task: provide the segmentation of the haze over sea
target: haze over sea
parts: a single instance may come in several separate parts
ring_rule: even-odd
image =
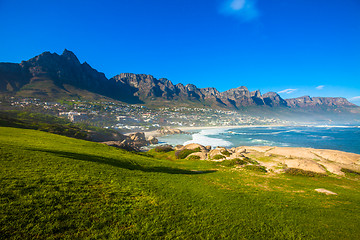
[[[321,149],[330,149],[356,153],[360,154],[360,126],[281,126],[277,127],[271,126],[263,126],[259,127],[224,128],[204,129],[191,130],[189,134],[171,135],[158,138],[161,144],[182,145],[190,143],[198,143],[202,145],[211,145],[212,147],[221,146],[226,147],[249,146],[267,146],[290,147],[305,147]]]

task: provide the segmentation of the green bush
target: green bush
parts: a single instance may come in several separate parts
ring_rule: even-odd
[[[248,162],[242,159],[236,158],[235,159],[231,159],[235,161],[236,161],[238,165],[246,165]]]
[[[345,174],[356,175],[360,175],[360,172],[355,171],[350,169],[345,168],[341,168],[341,171],[345,173]]]
[[[223,150],[222,152],[221,150],[221,154],[222,154],[228,157],[231,155],[227,150]]]
[[[285,173],[289,174],[290,175],[300,176],[313,177],[322,177],[327,176],[326,174],[318,173],[310,171],[300,169],[296,168],[287,168],[286,170],[285,168]]]
[[[255,160],[251,159],[247,157],[245,157],[244,160],[245,161],[248,163],[255,165],[259,165],[259,163]]]
[[[212,159],[216,160],[223,159],[226,157],[220,154],[218,154],[212,157]]]
[[[184,159],[189,155],[192,153],[196,152],[195,150],[185,149],[181,150],[179,150],[175,152],[175,155],[177,159]]]
[[[189,156],[187,159],[192,160],[200,160],[200,156],[194,155]]]
[[[232,167],[238,165],[243,165],[247,163],[246,161],[245,163],[245,161],[238,158],[236,158],[229,160],[225,160],[221,162],[220,161],[220,165],[228,167]]]
[[[250,165],[246,165],[245,167],[244,165],[244,168],[250,170],[258,172],[266,173],[267,171],[265,167],[263,166]]]
[[[173,151],[173,147],[170,145],[163,145],[155,147],[154,151],[157,152],[168,152]]]

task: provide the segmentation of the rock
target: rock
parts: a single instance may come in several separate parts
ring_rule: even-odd
[[[317,149],[311,149],[311,152],[316,155],[327,160],[339,163],[346,164],[351,164],[360,165],[360,155],[358,154],[344,152],[335,150]]]
[[[284,163],[290,168],[296,168],[308,171],[310,171],[318,173],[326,174],[326,169],[319,164],[312,160],[304,159],[288,159],[290,160],[285,160]]]
[[[275,147],[270,150],[266,152],[269,154],[285,156],[287,158],[296,158],[311,159],[315,159],[320,160],[320,158],[311,151],[315,149],[307,148],[300,148],[282,147]]]
[[[167,127],[164,127],[156,131],[161,135],[168,135],[181,134],[185,134],[188,132],[185,132],[179,129],[175,129]]]
[[[120,148],[128,151],[139,151],[139,148],[136,147],[131,144],[128,139],[126,139],[122,141],[111,141],[103,142],[103,144],[105,144],[109,146]]]
[[[244,146],[242,147],[247,149],[246,150],[252,151],[261,152],[263,153],[268,151],[274,148],[275,147],[265,146]]]
[[[200,151],[202,152],[198,152],[192,153],[186,157],[189,158],[191,156],[199,156],[200,158],[200,160],[207,160],[208,155],[206,151]]]
[[[287,105],[294,108],[312,107],[323,106],[354,106],[354,104],[350,103],[347,99],[339,97],[314,97],[305,96],[301,97],[289,99],[286,99]]]
[[[287,106],[287,102],[278,95],[277,93],[273,92],[267,92],[269,93],[265,93],[262,97],[265,104],[272,107],[285,106]]]
[[[230,149],[235,153],[238,153],[243,154],[241,153],[246,153],[246,149],[243,147],[236,147],[238,148],[234,148]]]
[[[223,151],[227,151],[227,149],[223,147],[218,147],[216,148],[211,150],[208,155],[208,158],[211,159],[216,155],[222,155],[226,157],[229,157],[224,155],[225,154],[222,154]]]
[[[175,150],[180,150],[184,148],[184,146],[182,145],[176,145],[175,148]]]
[[[327,190],[328,189],[318,188],[320,189],[316,189],[314,190],[320,193],[323,193],[327,195],[339,195],[337,193]]]
[[[146,141],[145,134],[144,132],[138,132],[136,133],[130,134],[129,136],[132,141]]]
[[[152,136],[151,136],[146,140],[150,143],[148,144],[158,144],[159,140],[158,142],[158,139]]]
[[[208,151],[209,151],[213,148],[209,145],[204,147],[206,148],[205,149]]]
[[[183,149],[185,149],[194,150],[198,148],[202,151],[206,151],[206,148],[202,145],[194,143],[189,143],[191,144],[188,144],[184,146],[183,145]]]
[[[150,144],[157,144],[158,140],[154,137],[150,137],[146,140],[144,132],[138,132],[136,133],[131,134],[128,136],[124,136],[126,137],[124,140],[120,141],[112,141],[102,142],[105,144],[116,147],[131,151],[140,151],[141,148]]]

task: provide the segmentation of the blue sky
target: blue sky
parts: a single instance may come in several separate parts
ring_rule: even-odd
[[[269,91],[277,91],[284,99],[306,95],[315,96],[343,96],[360,105],[360,0],[205,0],[154,0],[84,1],[80,0],[44,1],[40,0],[26,1],[0,0],[0,62],[20,62],[46,51],[61,53],[65,47],[74,52],[81,61],[86,61],[93,67],[105,73],[108,78],[123,72],[142,73],[151,74],[158,78],[165,77],[176,83],[192,83],[200,87],[215,87],[222,91],[244,85],[251,90],[260,89],[262,93]]]

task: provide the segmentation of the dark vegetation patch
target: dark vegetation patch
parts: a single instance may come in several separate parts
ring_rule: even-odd
[[[315,177],[323,177],[327,176],[327,174],[312,172],[314,171],[309,171],[296,168],[287,168],[286,170],[285,168],[285,173],[291,175],[298,176]]]
[[[245,168],[245,169],[258,172],[265,173],[267,172],[266,168],[263,166],[251,165],[247,165],[243,167]]]
[[[247,157],[245,157],[244,160],[245,161],[248,163],[255,165],[259,165],[259,163],[255,160],[251,159]]]
[[[176,158],[179,159],[184,159],[189,155],[192,153],[199,152],[200,150],[200,148],[197,148],[192,150],[188,149],[185,149],[176,151],[175,154]]]
[[[194,155],[189,156],[187,159],[192,160],[200,160],[200,156]]]
[[[73,123],[66,119],[46,114],[27,112],[25,111],[9,110],[7,111],[0,111],[0,126],[7,127],[11,127],[29,129],[37,130],[79,139],[83,139],[96,141],[98,140],[92,139],[94,135],[102,136],[103,141],[107,141],[107,138],[111,138],[115,133],[119,135],[118,131],[91,126],[83,123]]]
[[[226,157],[220,154],[216,154],[218,155],[215,155],[211,158],[214,160],[218,160],[226,158]]]
[[[353,170],[345,168],[341,168],[341,171],[345,173],[347,175],[353,176],[360,177],[360,172]]]
[[[236,158],[229,160],[225,160],[221,162],[219,162],[219,165],[227,167],[233,167],[239,165],[243,165],[247,163],[247,162],[238,158]]]
[[[231,155],[230,152],[226,151],[228,150],[224,150],[220,152],[222,153],[220,154],[222,154],[228,157]]]
[[[82,128],[73,124],[69,121],[65,119],[59,118],[54,116],[37,113],[24,112],[16,111],[0,111],[0,126],[30,129],[38,130],[66,136],[81,139],[85,139],[88,137],[88,133]]]
[[[154,151],[157,152],[169,152],[174,150],[172,146],[170,145],[160,145],[162,146],[158,146],[154,148]]]

